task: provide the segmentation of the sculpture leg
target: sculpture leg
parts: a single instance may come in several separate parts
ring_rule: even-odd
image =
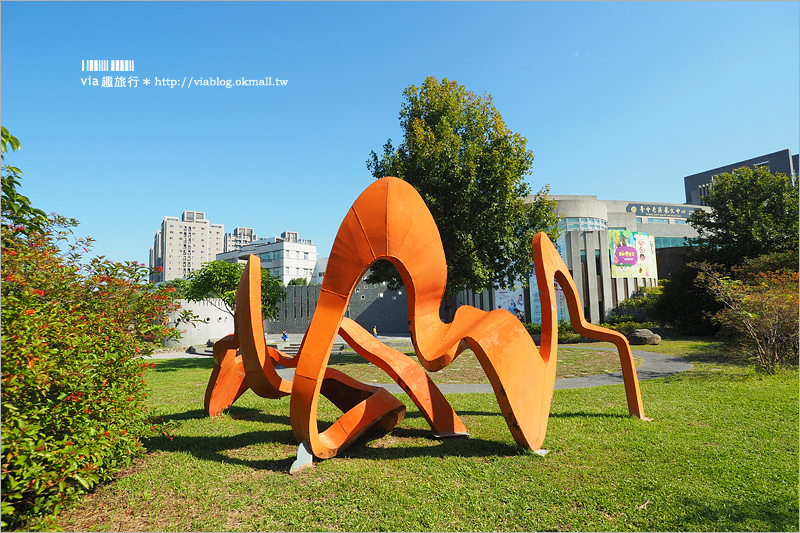
[[[363,383],[333,368],[326,368],[321,390],[321,394],[327,398],[345,414],[362,404],[366,406],[372,396],[377,395],[382,398],[381,402],[377,402],[370,407],[373,414],[369,415],[365,412],[361,416],[365,419],[363,424],[359,423],[360,429],[357,434],[352,429],[348,433],[347,440],[353,440],[361,433],[376,423],[380,424],[385,431],[390,431],[404,418],[406,411],[405,406],[384,388]],[[380,409],[376,409],[377,403],[385,406]]]
[[[555,311],[555,294],[552,281],[558,281],[564,292],[567,301],[571,323],[576,332],[586,337],[614,343],[618,350],[623,376],[629,413],[642,419],[646,419],[635,365],[629,343],[623,334],[612,330],[591,324],[585,320],[577,289],[566,265],[551,242],[543,232],[533,238],[533,255],[542,307],[542,353],[545,355],[556,352],[557,322]]]
[[[498,404],[513,438],[518,445],[536,450],[540,448],[545,437],[554,388],[556,363],[555,356],[546,361],[539,353],[531,337],[515,316],[504,310],[495,310],[489,313],[467,306],[462,306],[457,312],[448,335],[465,338],[481,364],[493,388]]]
[[[572,279],[561,275],[556,277],[562,287],[569,287],[569,290],[565,289],[565,295],[567,299],[571,322],[576,332],[588,338],[604,341],[611,342],[617,347],[621,365],[629,414],[646,420],[635,363],[630,346],[625,336],[619,332],[591,324],[585,320],[577,296],[577,290]]]
[[[215,365],[207,386],[204,403],[205,409],[211,416],[216,416],[233,404],[249,387],[245,378],[245,373],[241,357],[236,355],[238,343],[235,333],[222,338],[214,344],[213,350]]]
[[[466,428],[439,389],[430,379],[426,372],[406,355],[385,345],[376,339],[354,321],[343,317],[339,332],[346,342],[360,355],[386,372],[411,398],[438,437],[468,435]]]

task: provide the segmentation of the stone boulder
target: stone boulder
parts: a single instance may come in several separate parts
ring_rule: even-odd
[[[208,356],[213,355],[213,348],[209,348],[208,346],[202,345],[191,345],[186,351],[186,353],[198,355],[204,355]]]
[[[648,329],[635,329],[634,331],[626,336],[631,345],[659,345],[662,339],[660,335],[654,333]]]

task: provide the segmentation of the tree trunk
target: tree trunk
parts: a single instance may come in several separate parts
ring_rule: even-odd
[[[449,323],[453,322],[454,316],[454,296],[452,296],[445,294],[443,301],[443,317],[444,322]]]

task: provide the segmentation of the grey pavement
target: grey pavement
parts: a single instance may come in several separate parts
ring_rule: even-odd
[[[639,381],[663,377],[691,369],[693,365],[680,358],[663,354],[638,350],[632,350],[633,355],[642,359],[644,363],[636,368]],[[557,379],[555,383],[555,390],[585,388],[624,383],[622,372],[615,372],[591,376]],[[442,393],[492,393],[493,389],[490,384],[437,384]],[[147,359],[200,358],[208,358],[208,355],[191,354],[183,352],[170,352],[151,355]],[[284,379],[293,379],[294,369],[278,367],[278,374]],[[405,393],[395,382],[389,384],[370,384],[382,386],[392,393]],[[401,340],[410,341],[410,336],[378,336],[381,341]],[[302,334],[291,334],[288,342],[299,344],[302,339]],[[617,351],[614,348],[583,346],[594,349],[608,351]],[[269,335],[268,342],[282,342],[277,335],[277,341]],[[560,345],[564,347],[574,347],[577,345]],[[341,338],[337,336],[337,342],[344,342]]]

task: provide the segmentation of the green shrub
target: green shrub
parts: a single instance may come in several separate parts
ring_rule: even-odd
[[[719,326],[711,321],[710,317],[723,307],[708,290],[695,284],[698,270],[686,264],[682,269],[673,274],[670,280],[661,280],[662,295],[653,304],[648,312],[650,319],[673,328],[678,335],[702,336],[713,335],[719,330]]]
[[[560,332],[558,339],[559,344],[576,344],[581,342],[583,338],[582,336],[576,333],[567,333],[561,334]]]
[[[150,433],[145,408],[144,368],[148,366],[135,356],[151,352],[154,342],[177,333],[165,327],[166,314],[176,309],[171,286],[158,288],[146,281],[149,270],[136,262],[116,263],[100,258],[86,260],[90,239],[73,240],[67,228],[77,223],[61,218],[52,218],[42,231],[28,231],[20,225],[10,227],[5,216],[2,231],[2,516],[4,529],[30,526],[58,512],[65,501],[107,479],[143,450],[139,438]]]
[[[798,308],[800,301],[798,294],[798,272],[792,271],[757,272],[752,263],[733,269],[731,277],[725,276],[708,264],[699,264],[698,282],[712,293],[724,307],[713,316],[712,320],[722,326],[724,331],[731,333],[740,340],[756,365],[767,372],[774,372],[779,366],[798,365],[798,349],[799,331]]]
[[[601,326],[626,334],[632,333],[636,329],[652,329],[659,326],[653,322],[641,322],[628,320],[628,321],[617,320],[613,322],[602,323]]]
[[[524,322],[523,321],[523,326],[525,327],[529,334],[533,335],[535,334],[537,335],[541,333],[541,324],[535,324]]]
[[[621,309],[649,309],[662,294],[662,287],[658,286],[656,287],[642,287],[628,298],[621,301],[617,307]]]
[[[576,333],[571,324],[568,320],[563,319],[558,322],[558,339],[559,343],[568,344],[576,343],[580,342],[582,336]],[[537,335],[541,334],[541,324],[522,323],[529,333],[533,335]]]

